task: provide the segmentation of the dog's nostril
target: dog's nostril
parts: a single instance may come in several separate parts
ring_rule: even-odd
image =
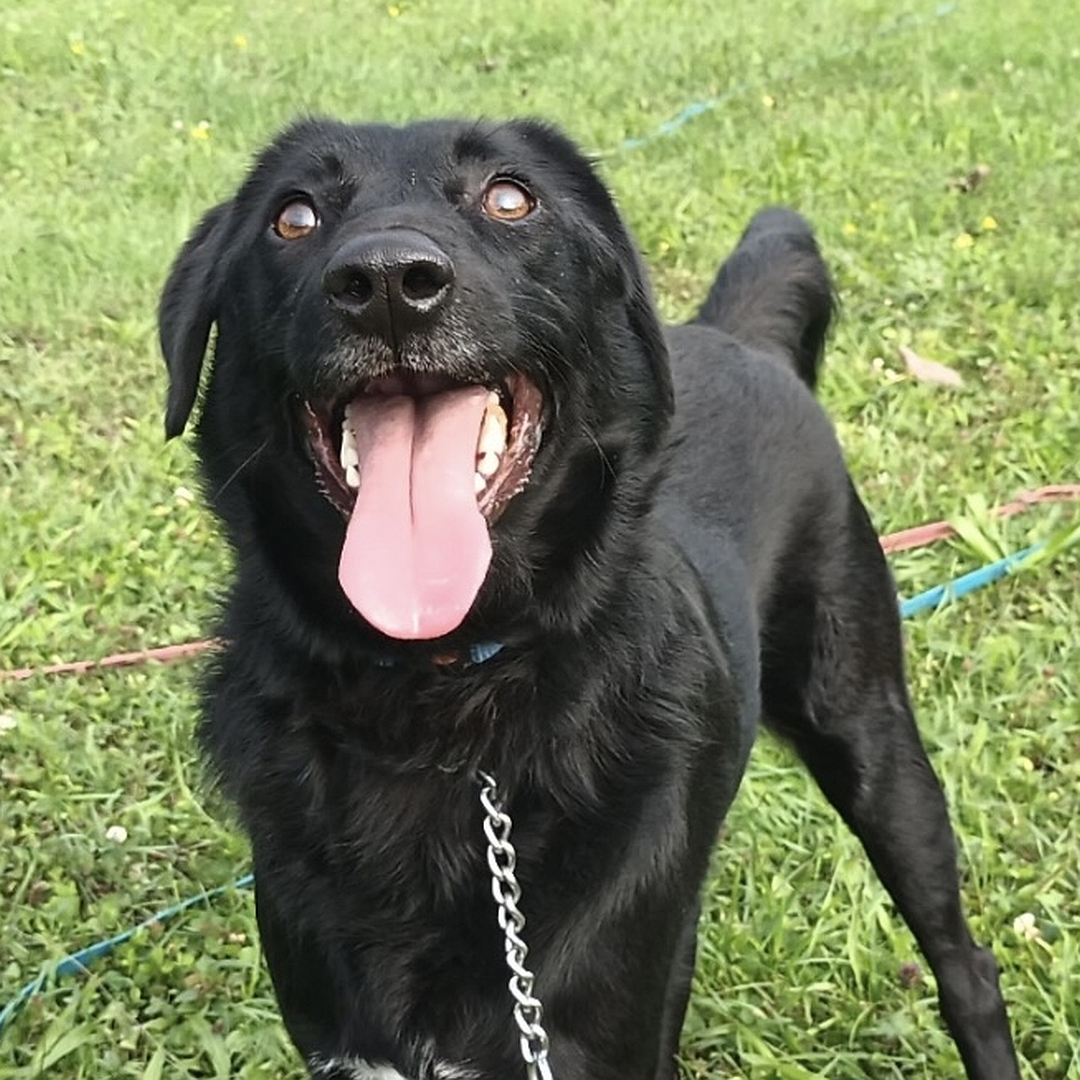
[[[374,294],[374,288],[369,278],[362,274],[354,274],[347,281],[340,293],[358,304],[366,304]]]
[[[452,275],[448,267],[434,262],[415,262],[404,273],[401,280],[402,297],[407,301],[426,301],[438,297],[450,282]]]
[[[370,275],[361,267],[351,264],[332,268],[325,273],[323,280],[324,290],[330,298],[351,308],[358,308],[368,304],[375,292],[375,286]]]

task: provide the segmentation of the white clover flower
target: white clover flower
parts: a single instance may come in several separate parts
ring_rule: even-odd
[[[1036,940],[1042,937],[1041,932],[1036,923],[1036,919],[1034,914],[1030,912],[1025,912],[1018,916],[1013,923],[1013,929],[1016,934],[1026,940]]]

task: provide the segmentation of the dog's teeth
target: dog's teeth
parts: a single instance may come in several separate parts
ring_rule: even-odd
[[[339,457],[342,468],[347,472],[351,468],[355,471],[359,464],[359,458],[355,436],[351,424],[348,407],[347,406],[345,419],[342,426],[342,433],[341,448]],[[353,484],[350,486],[359,486]]]
[[[350,406],[347,406],[342,427],[342,437],[340,455],[340,462],[344,472],[347,486],[355,491],[360,485],[359,465],[360,461],[350,413]]]
[[[477,494],[481,493],[487,485],[487,481],[494,475],[499,466],[501,455],[506,450],[508,421],[497,392],[492,391],[488,396],[477,444],[476,457],[476,472],[474,484]]]
[[[498,395],[493,392],[489,397],[480,432],[477,449],[478,457],[491,453],[498,455],[502,453],[506,446],[507,430],[508,423],[506,414],[499,402]]]

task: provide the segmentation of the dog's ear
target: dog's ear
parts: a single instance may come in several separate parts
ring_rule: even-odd
[[[632,243],[628,241],[630,256],[627,273],[628,280],[627,311],[631,329],[647,354],[651,365],[653,377],[659,392],[665,420],[671,417],[674,411],[674,393],[669,354],[660,319],[657,312],[647,274],[642,260]]]
[[[221,283],[220,265],[232,203],[224,203],[210,210],[203,218],[176,258],[164,287],[159,306],[159,338],[169,375],[165,428],[167,439],[179,435],[186,425],[197,396],[200,375],[212,325],[217,316]]]

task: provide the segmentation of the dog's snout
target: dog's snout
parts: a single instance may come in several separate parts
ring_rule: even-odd
[[[357,237],[346,244],[337,252],[324,272],[323,289],[330,302],[364,332],[377,335],[393,345],[408,334],[423,329],[436,318],[449,299],[454,281],[454,266],[448,254],[428,236],[412,230],[394,229]]]

